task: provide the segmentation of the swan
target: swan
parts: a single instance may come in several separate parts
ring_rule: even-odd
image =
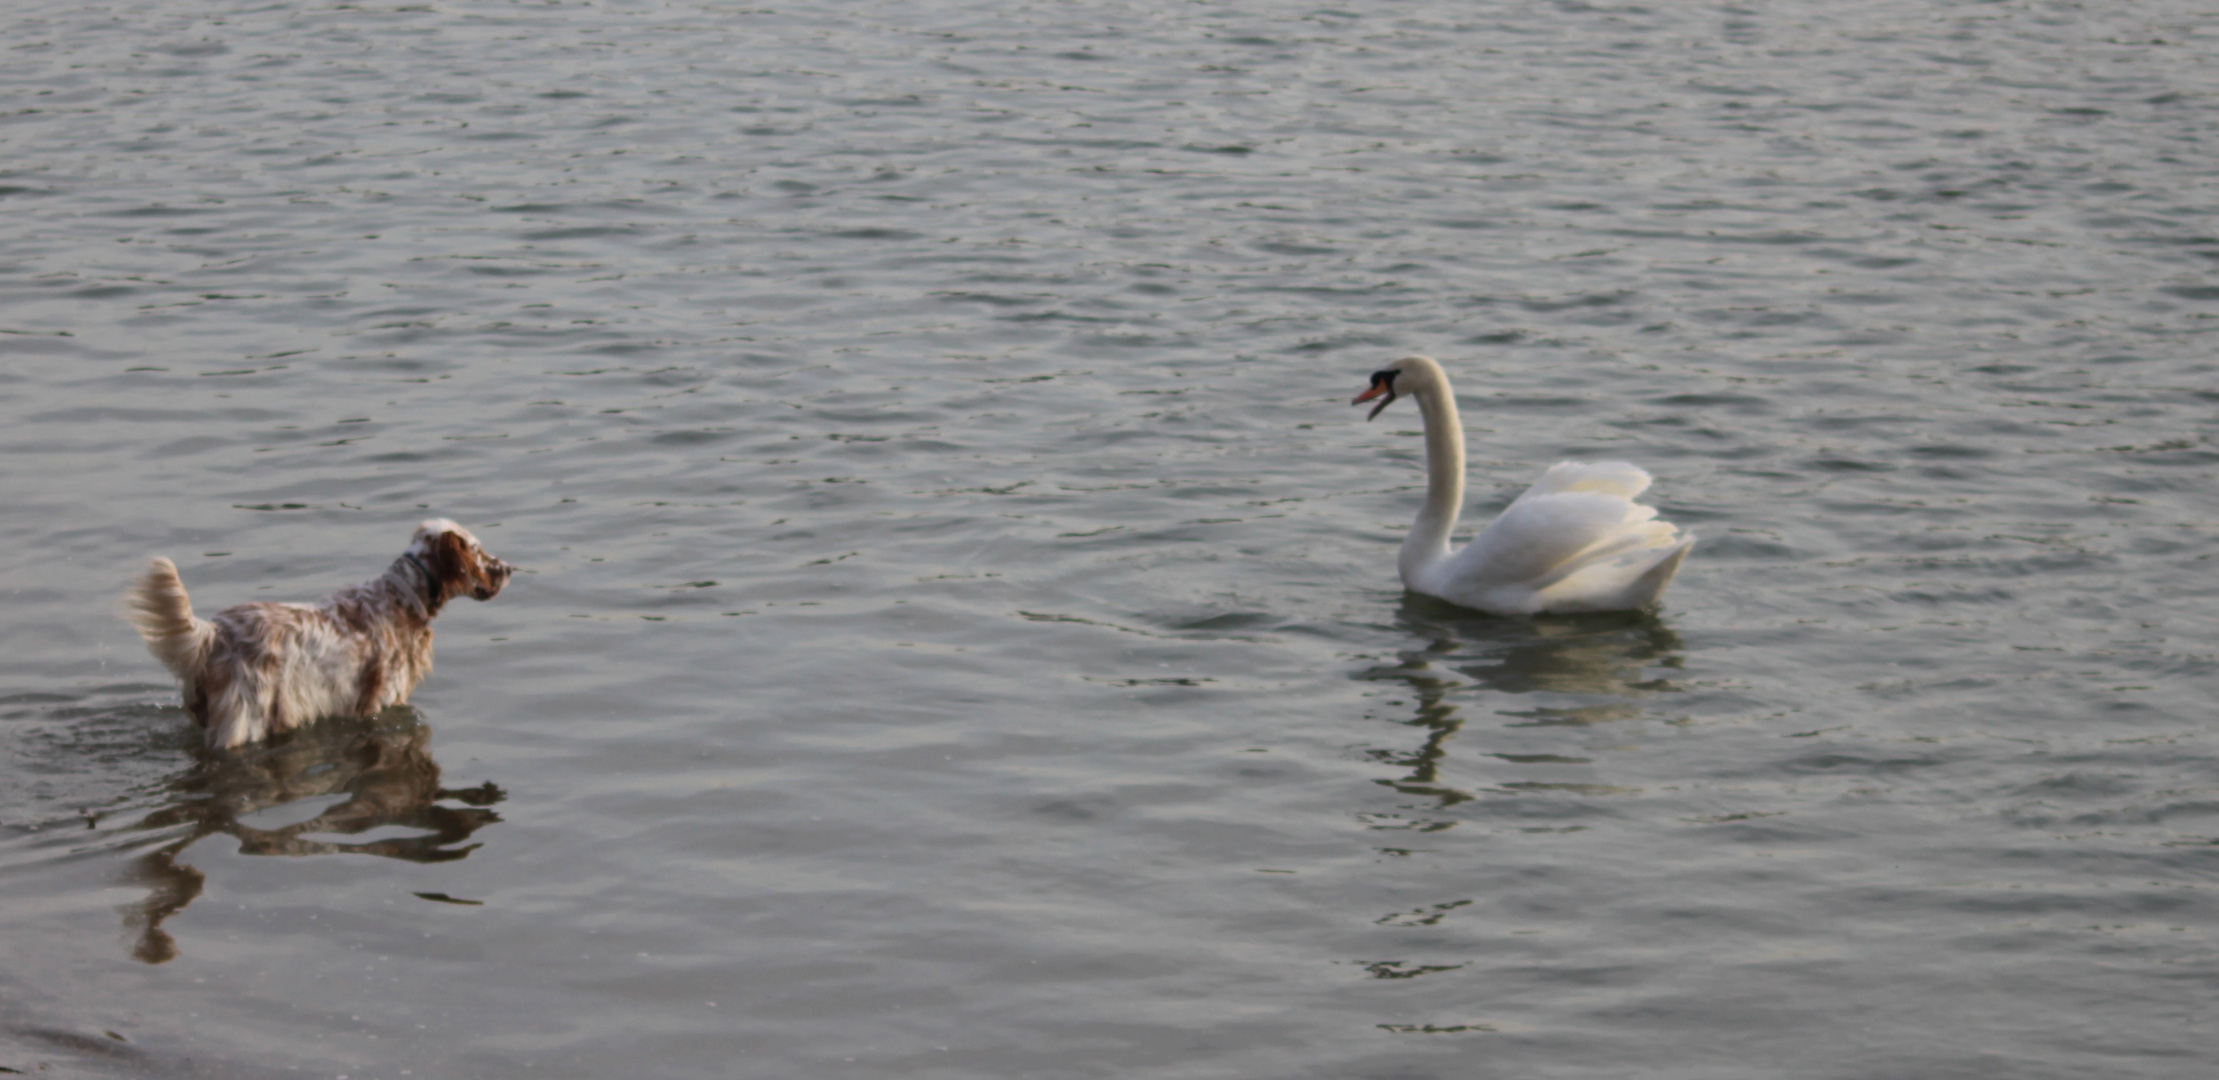
[[[1509,615],[1633,610],[1655,602],[1672,580],[1696,539],[1657,517],[1655,508],[1633,502],[1653,481],[1644,469],[1622,462],[1556,464],[1459,551],[1448,545],[1463,502],[1466,460],[1462,428],[1449,379],[1437,360],[1414,354],[1373,373],[1369,388],[1354,398],[1353,405],[1384,397],[1366,418],[1373,419],[1400,395],[1416,398],[1425,430],[1428,482],[1426,500],[1401,548],[1399,574],[1409,590],[1485,612]]]

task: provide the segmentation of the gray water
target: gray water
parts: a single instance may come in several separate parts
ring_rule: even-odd
[[[0,1066],[50,1076],[1585,1078],[2177,1077],[2207,1075],[2219,968],[2219,741],[2212,735],[2219,222],[2212,14],[2191,3],[1384,4],[878,3],[37,3],[11,6],[0,67],[0,594]],[[310,599],[377,573],[429,515],[455,517],[522,570],[504,595],[441,616],[436,672],[406,708],[226,757],[200,753],[168,679],[113,609],[148,554],[173,556],[203,613],[243,600]],[[1459,381],[1481,521],[1557,459],[1632,460],[1657,474],[1653,502],[1703,541],[1657,612],[1580,618],[1492,619],[1403,595],[1393,558],[1424,484],[1414,408],[1367,423],[1345,403],[1382,361],[1436,355]]]

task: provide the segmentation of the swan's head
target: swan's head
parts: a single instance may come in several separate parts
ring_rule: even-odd
[[[1437,362],[1423,355],[1413,355],[1393,362],[1372,374],[1369,388],[1352,400],[1352,405],[1384,397],[1372,410],[1366,420],[1374,419],[1401,394],[1424,395],[1445,384],[1445,375]]]

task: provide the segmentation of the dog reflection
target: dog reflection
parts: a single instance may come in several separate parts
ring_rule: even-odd
[[[1449,696],[1476,688],[1505,694],[1583,695],[1608,699],[1596,705],[1541,707],[1515,714],[1532,726],[1580,725],[1635,718],[1641,714],[1640,698],[1672,688],[1669,679],[1651,677],[1651,669],[1680,667],[1681,640],[1653,614],[1642,612],[1527,618],[1491,617],[1413,594],[1398,612],[1397,625],[1428,643],[1401,653],[1399,664],[1370,668],[1361,678],[1404,684],[1416,699],[1413,718],[1396,722],[1425,731],[1425,738],[1415,751],[1378,749],[1367,752],[1374,759],[1409,771],[1403,776],[1379,781],[1400,792],[1434,800],[1437,809],[1474,799],[1474,793],[1444,783],[1441,774],[1449,743],[1465,723]],[[1443,823],[1427,823],[1428,829],[1449,827]]]
[[[479,829],[501,819],[488,808],[506,795],[490,782],[466,789],[442,788],[440,769],[428,749],[431,730],[403,706],[367,719],[332,718],[299,729],[268,744],[220,754],[204,752],[193,767],[169,784],[170,803],[133,827],[142,831],[186,826],[185,835],[135,860],[128,880],[149,889],[147,898],[125,908],[127,924],[139,935],[132,952],[138,960],[158,964],[174,958],[179,949],[161,924],[197,898],[204,887],[204,872],[178,860],[188,847],[218,832],[238,839],[241,853],[259,855],[364,854],[428,864],[461,859],[480,844],[463,844]],[[240,820],[255,813],[313,797],[347,796],[310,819],[275,828],[254,827]],[[351,843],[325,838],[361,834],[386,825],[425,830],[418,835]]]

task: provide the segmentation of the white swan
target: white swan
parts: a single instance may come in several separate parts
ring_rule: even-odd
[[[1695,541],[1693,534],[1681,538],[1675,525],[1656,519],[1656,509],[1632,501],[1652,483],[1647,471],[1627,463],[1558,463],[1463,548],[1452,553],[1448,544],[1463,501],[1466,458],[1461,423],[1447,376],[1436,360],[1410,355],[1371,375],[1371,385],[1352,405],[1385,396],[1366,419],[1371,419],[1401,395],[1416,397],[1423,418],[1429,480],[1426,500],[1400,550],[1399,570],[1407,589],[1497,615],[1631,610],[1647,606],[1663,593]]]

